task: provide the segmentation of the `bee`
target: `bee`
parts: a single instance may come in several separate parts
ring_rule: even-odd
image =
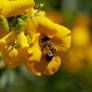
[[[43,55],[49,63],[49,60],[50,62],[55,55],[56,53],[56,47],[55,46],[48,37],[44,36],[40,39],[40,44],[42,51]]]

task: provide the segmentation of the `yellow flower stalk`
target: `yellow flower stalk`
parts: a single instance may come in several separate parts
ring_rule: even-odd
[[[23,14],[27,9],[34,7],[34,3],[35,5],[34,0],[1,0],[3,1],[0,0],[0,15],[6,16],[7,17],[19,15]]]

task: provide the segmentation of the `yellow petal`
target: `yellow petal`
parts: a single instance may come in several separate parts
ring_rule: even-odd
[[[7,17],[19,15],[24,13],[28,8],[32,8],[34,5],[34,0],[2,0],[4,1],[0,1],[0,7],[1,5],[0,9],[1,7],[0,12],[0,14]],[[7,11],[7,9],[8,9],[8,10]]]
[[[29,55],[29,59],[30,63],[32,61],[36,62],[34,61],[39,62],[40,62],[40,61],[42,54],[41,49],[39,45],[39,38],[40,34],[38,33],[39,34],[34,34],[33,38],[32,39],[32,44],[28,50]]]
[[[6,65],[12,68],[16,67],[18,63],[16,63],[15,64],[15,60],[17,62],[17,57],[16,59],[17,54],[17,50],[15,49],[13,49],[12,45],[9,44],[15,39],[15,36],[16,38],[15,32],[11,31],[13,32],[8,33],[6,36],[1,39],[0,40],[0,51],[1,51],[4,62]],[[15,57],[14,58],[14,56],[15,56]]]
[[[13,31],[9,33],[2,38],[0,40],[0,46],[1,48],[3,44],[9,45],[7,44],[9,43],[13,40],[15,39],[16,35],[14,31]]]
[[[49,37],[50,39],[51,37],[52,42],[54,42],[58,49],[59,50],[65,50],[69,48],[71,43],[71,34],[70,30],[65,27],[54,23],[48,19],[44,16],[36,16],[38,17],[34,17],[30,20],[27,29],[28,27],[27,31],[30,36],[31,34],[31,30],[34,32],[39,32],[37,33],[43,34]]]
[[[38,66],[39,67],[35,67],[36,63],[32,62],[32,63],[27,62],[25,65],[27,69],[37,76],[41,76],[43,74],[39,71],[40,67]]]
[[[61,60],[59,56],[54,56],[52,60],[48,63],[43,72],[43,74],[47,75],[51,75],[57,72],[61,64]],[[43,60],[42,62],[44,62]],[[47,61],[46,60],[46,62],[47,62]]]
[[[37,62],[33,62],[29,63],[29,61],[26,65],[26,68],[34,73],[35,75],[40,76],[43,74],[47,75],[51,75],[55,73],[56,73],[59,68],[61,64],[61,60],[59,56],[54,56],[56,57],[52,57],[54,58],[49,62],[45,60],[47,59],[43,58],[38,64]]]
[[[21,32],[17,35],[17,42],[22,48],[27,47],[29,47],[28,41],[26,35],[25,37],[25,33],[23,31]]]

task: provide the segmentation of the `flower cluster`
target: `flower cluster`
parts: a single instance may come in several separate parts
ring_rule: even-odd
[[[10,68],[15,68],[19,65],[22,64],[24,64],[28,70],[32,71],[35,75],[40,76],[43,74],[47,75],[51,75],[55,73],[59,68],[61,64],[60,52],[65,51],[70,47],[71,39],[71,34],[70,30],[65,27],[58,24],[54,23],[45,16],[45,12],[44,11],[40,11],[33,8],[35,3],[34,2],[33,0],[2,0],[4,1],[0,1],[0,50],[2,54],[3,59],[6,66]]]

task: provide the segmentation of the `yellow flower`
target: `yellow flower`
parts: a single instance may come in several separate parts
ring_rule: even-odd
[[[52,60],[50,61],[48,63],[44,57],[40,62],[41,63],[33,62],[35,61],[31,62],[27,62],[26,66],[28,70],[31,70],[35,75],[40,76],[43,74],[47,75],[51,75],[55,73],[55,71],[56,73],[61,64],[61,60],[59,56],[54,56]]]
[[[62,67],[65,71],[72,72],[76,72],[83,68],[86,64],[85,59],[85,54],[83,53],[85,53],[84,49],[75,48],[71,48],[67,53],[62,53],[61,57],[62,59]]]
[[[51,39],[54,44],[55,44],[59,51],[61,50],[65,50],[69,48],[71,43],[71,35],[70,37],[71,33],[70,30],[69,30],[65,27],[54,23],[44,16],[36,16],[38,17],[34,17],[25,25],[27,25],[26,30],[31,38],[32,34],[32,32],[39,33],[45,35]]]
[[[1,1],[0,2],[0,15],[2,15],[7,17],[14,16],[22,14],[28,9],[33,7],[34,5],[34,0],[3,0]],[[8,9],[8,10],[7,11],[7,9]]]
[[[75,22],[74,27],[72,29],[72,44],[73,46],[83,48],[89,46],[90,42],[90,32],[89,31],[90,19],[87,15],[83,14],[79,14],[76,19]],[[81,20],[80,21],[80,19],[81,19]]]
[[[9,33],[1,39],[0,40],[0,51],[1,51],[4,62],[9,68],[15,68],[20,64],[21,64],[25,63],[28,57],[26,56],[28,56],[27,49],[29,46],[27,39],[24,34],[24,32],[22,32],[18,34],[17,34],[13,31]]]
[[[54,23],[48,19],[44,16],[35,16],[28,20],[28,21],[26,25],[26,30],[28,34],[30,37],[31,38],[33,37],[32,34],[38,34],[39,32],[40,36],[38,39],[38,42],[36,41],[33,42],[38,45],[34,45],[34,48],[39,45],[40,48],[36,48],[40,50],[41,50],[42,53],[42,55],[41,60],[39,57],[38,61],[36,61],[32,58],[37,58],[35,57],[29,57],[31,58],[34,60],[30,60],[26,63],[26,67],[30,70],[35,74],[39,76],[41,76],[43,74],[49,75],[53,74],[57,71],[60,66],[61,62],[61,60],[58,54],[56,53],[59,52],[64,51],[68,49],[70,47],[71,39],[71,34],[70,30],[67,29],[67,28]],[[37,52],[39,56],[40,54],[41,56],[41,53],[38,53],[35,49],[33,52],[33,53],[36,57],[35,53]],[[49,44],[49,48],[48,46]],[[45,51],[46,49],[46,53]]]
[[[75,72],[79,70],[82,68],[84,68],[89,63],[89,61],[91,61],[92,60],[92,58],[91,58],[92,54],[91,54],[92,49],[90,45],[91,44],[90,33],[89,33],[89,24],[90,24],[90,18],[87,15],[84,14],[80,14],[76,18],[74,23],[74,25],[72,29],[72,48],[69,50],[69,52],[63,54],[61,58],[62,58],[62,65],[64,69],[71,72]],[[63,59],[62,57],[64,57]],[[68,62],[67,62],[68,61]]]
[[[72,30],[72,44],[74,47],[78,47],[83,48],[89,46],[90,42],[90,34],[88,28],[85,28],[76,26],[76,28],[75,26]]]
[[[29,12],[30,9],[26,11],[29,13],[29,18],[26,24],[25,31],[27,32],[25,36],[24,27],[25,26],[23,26],[18,29],[15,26],[15,31],[12,31],[8,33],[0,39],[0,50],[5,63],[9,68],[15,68],[19,65],[21,64],[25,64],[27,68],[37,75],[40,76],[43,74],[50,75],[54,74],[59,68],[61,64],[61,59],[59,55],[59,52],[67,50],[70,46],[71,40],[71,34],[70,30],[65,27],[59,25],[54,23],[44,16],[45,14],[45,12],[35,10],[31,8],[32,13]],[[11,16],[15,16],[25,12],[25,10],[31,7],[33,7],[33,0],[28,1],[24,1],[20,0],[14,1],[4,0],[1,5],[1,11],[0,10],[1,15],[3,15],[7,17]],[[9,9],[9,11],[6,11],[6,7],[10,8]],[[6,5],[5,7],[2,7],[3,4],[7,4]],[[7,3],[4,2],[8,1],[7,2]]]

